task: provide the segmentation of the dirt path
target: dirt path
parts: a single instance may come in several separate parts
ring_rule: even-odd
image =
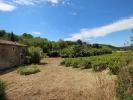
[[[114,96],[115,95],[111,93],[115,90],[113,90],[113,82],[111,76],[107,75],[105,74],[107,73],[98,74],[94,73],[89,70],[84,70],[69,68],[67,68],[63,66],[59,66],[59,64],[61,60],[61,58],[48,58],[43,60],[46,62],[47,60],[47,64],[38,65],[40,66],[41,72],[32,75],[24,76],[17,74],[16,71],[14,71],[1,75],[0,76],[1,79],[7,82],[8,86],[7,91],[6,90],[7,94],[9,100],[100,100],[99,98],[103,99],[101,100],[115,100]]]

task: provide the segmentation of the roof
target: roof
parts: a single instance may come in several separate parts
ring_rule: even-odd
[[[18,43],[10,41],[5,40],[1,40],[0,38],[0,44],[5,45],[9,45],[18,46],[22,47],[25,46],[27,46],[19,43]]]

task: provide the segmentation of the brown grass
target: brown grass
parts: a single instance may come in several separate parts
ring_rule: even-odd
[[[6,92],[9,100],[116,100],[115,96],[114,87],[114,76],[109,75],[105,72],[99,73],[94,73],[90,70],[82,70],[78,69],[68,68],[61,66],[59,66],[61,59],[59,58],[48,58],[41,62],[43,63],[45,60],[47,64],[44,64],[38,65],[41,70],[41,72],[39,73],[27,76],[23,76],[16,73],[16,71],[14,71],[1,75],[0,78],[7,82],[8,86],[8,88]]]
[[[115,77],[109,77],[108,75],[101,73],[99,73],[96,77],[96,84],[95,82],[96,86],[96,89],[94,95],[96,95],[98,99],[99,100],[116,100],[115,87],[114,81]]]

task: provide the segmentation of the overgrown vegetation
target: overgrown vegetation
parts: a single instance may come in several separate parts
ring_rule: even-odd
[[[133,100],[133,65],[129,65],[131,66],[123,67],[120,71],[120,72],[118,76],[118,78],[116,82],[116,90],[117,96],[119,99],[120,100]]]
[[[133,62],[133,56],[132,56],[133,54],[128,52],[126,53],[116,53],[105,55],[99,56],[87,57],[71,58],[67,58],[62,61],[61,64],[67,66],[67,67],[71,66],[75,68],[91,68],[95,71],[101,71],[107,68],[114,74],[118,74],[119,71],[121,67],[127,66],[132,60]]]
[[[65,58],[69,58],[82,57],[96,56],[96,55],[111,54],[112,52],[112,50],[106,47],[94,48],[81,46],[77,45],[73,45],[73,46],[68,47],[62,50],[60,54],[61,57]]]
[[[5,91],[6,87],[5,82],[4,83],[1,79],[0,81],[0,100],[5,100],[6,99],[6,95]]]
[[[40,72],[40,70],[36,65],[33,65],[29,66],[24,66],[20,67],[17,69],[17,73],[21,74],[22,75],[27,75],[34,74]]]
[[[26,63],[31,64],[29,63],[39,64],[41,59],[43,56],[43,50],[39,47],[34,47],[32,46],[28,48],[28,50],[27,55],[28,55],[26,59],[27,59],[26,62]]]
[[[133,64],[132,66],[133,63],[129,64],[129,65],[124,67],[120,69],[116,82],[116,93],[119,100],[133,100]],[[131,37],[131,40],[132,44],[131,44],[133,47],[133,37]],[[133,55],[128,55],[128,59],[129,58]],[[133,33],[133,30],[132,31]]]

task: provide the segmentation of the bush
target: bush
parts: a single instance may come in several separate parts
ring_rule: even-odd
[[[120,100],[133,100],[133,66],[127,66],[129,67],[125,67],[121,69],[118,75],[118,78],[116,82],[116,92],[117,96],[119,99]]]
[[[108,48],[89,48],[81,46],[73,45],[75,46],[71,46],[66,48],[61,51],[60,56],[64,58],[69,58],[84,57],[94,56],[106,54],[111,54],[112,52],[112,50]]]
[[[6,87],[5,82],[4,83],[1,79],[0,82],[0,100],[5,100],[6,99],[5,94],[6,94],[5,91]]]
[[[60,55],[59,56],[59,51],[50,51],[48,54],[49,57],[59,57]]]
[[[107,67],[107,63],[103,61],[99,62],[101,61],[97,62],[98,63],[95,62],[92,66],[93,71],[101,71],[106,69]]]
[[[75,57],[74,49],[71,45],[71,47],[68,47],[62,50],[61,49],[60,56],[64,58],[65,58],[69,57],[67,58],[71,58]]]
[[[40,72],[40,70],[37,66],[33,65],[29,67],[27,66],[21,67],[17,69],[17,72],[22,75],[27,75],[34,74]]]
[[[62,65],[66,65],[68,68],[68,66],[72,66],[78,68],[76,67],[80,68],[79,67],[87,69],[90,68],[94,69],[92,70],[94,71],[101,71],[106,69],[107,68],[109,69],[111,73],[116,75],[117,74],[119,73],[120,68],[121,68],[128,65],[129,63],[133,61],[133,54],[131,53],[115,53],[106,55],[98,56],[86,57],[72,58],[65,58],[61,63]]]
[[[40,61],[43,56],[43,50],[39,47],[32,47],[34,46],[28,48],[28,54],[27,58],[29,59],[27,59],[29,63],[33,63],[37,64],[41,62]]]
[[[84,69],[88,69],[92,67],[91,62],[87,61],[88,60],[83,60],[81,64],[81,65]]]

